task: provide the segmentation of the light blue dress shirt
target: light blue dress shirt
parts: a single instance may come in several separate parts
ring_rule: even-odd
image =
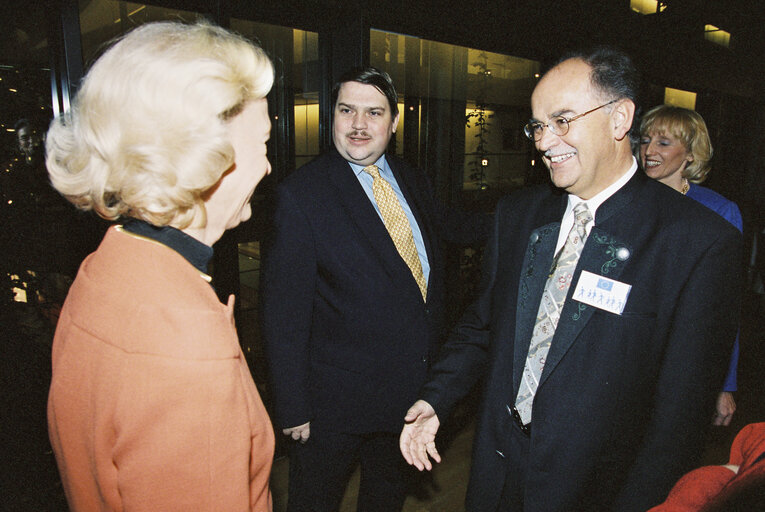
[[[421,264],[424,278],[428,283],[430,267],[427,256],[421,231],[409,206],[397,182],[393,173],[389,167],[384,154],[373,164],[378,167],[381,178],[385,179],[391,186],[409,222],[412,232],[415,244]],[[375,200],[373,190],[373,177],[367,173],[363,171],[364,166],[348,162],[351,167],[369,199],[382,220],[382,217],[378,206]]]

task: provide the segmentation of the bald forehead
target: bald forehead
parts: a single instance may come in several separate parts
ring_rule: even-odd
[[[558,89],[564,88],[567,89],[584,89],[591,90],[592,86],[590,78],[592,70],[591,66],[582,60],[577,58],[564,61],[548,71],[539,82],[534,90],[534,94],[540,91],[546,91],[551,88]]]
[[[590,78],[592,69],[590,65],[578,58],[564,61],[548,71],[536,86],[531,98],[531,105],[535,117],[561,115],[576,104],[587,101],[596,95]],[[538,112],[541,108],[544,112]]]

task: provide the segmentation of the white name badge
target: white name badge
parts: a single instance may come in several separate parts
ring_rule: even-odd
[[[631,290],[631,285],[610,279],[584,270],[581,274],[573,295],[573,299],[600,309],[621,315],[626,304],[628,296]]]

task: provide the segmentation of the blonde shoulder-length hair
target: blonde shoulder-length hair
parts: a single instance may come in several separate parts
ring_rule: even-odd
[[[710,161],[713,154],[713,149],[706,124],[702,116],[695,111],[679,107],[667,105],[660,105],[651,109],[643,116],[640,131],[642,137],[653,133],[670,135],[682,142],[693,158],[682,172],[684,178],[693,183],[700,183],[704,181],[710,171]]]
[[[138,218],[158,226],[170,225],[182,229],[192,224],[202,226],[207,222],[203,196],[234,163],[234,150],[227,135],[226,122],[237,115],[248,101],[265,97],[274,81],[273,65],[263,50],[244,38],[206,22],[187,25],[179,22],[156,22],[138,27],[120,39],[97,60],[87,74],[70,112],[52,121],[46,140],[47,165],[53,186],[79,208],[95,210],[102,217],[112,220],[125,216]]]

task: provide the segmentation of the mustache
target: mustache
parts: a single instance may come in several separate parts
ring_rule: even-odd
[[[346,133],[346,137],[358,137],[371,138],[371,136],[367,132],[363,130],[359,131],[358,130],[354,130]]]

